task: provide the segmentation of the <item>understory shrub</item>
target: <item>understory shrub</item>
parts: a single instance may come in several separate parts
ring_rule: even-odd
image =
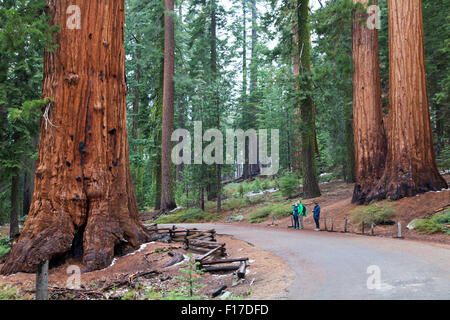
[[[7,254],[10,250],[10,242],[8,238],[6,237],[2,237],[4,238],[0,238],[0,258],[1,258]]]
[[[240,209],[247,206],[248,204],[245,198],[231,198],[227,200],[225,200],[222,204],[222,209],[225,211]]]
[[[177,213],[165,215],[158,218],[155,222],[159,224],[174,223],[192,223],[200,221],[213,221],[219,219],[220,217],[219,215],[206,212],[204,212],[200,209],[196,208],[189,209],[183,210]]]
[[[18,289],[15,288],[7,284],[0,284],[0,300],[21,300],[32,299],[31,295],[25,294],[27,295],[21,295]]]
[[[291,204],[281,204],[277,205],[273,205],[272,207],[271,216],[276,219],[278,219],[290,216],[292,214],[293,208]]]
[[[299,180],[296,176],[295,174],[285,174],[280,180],[280,192],[281,190],[283,196],[290,198],[296,191],[299,186]]]
[[[254,210],[253,210],[248,219],[249,222],[254,223],[259,223],[265,220],[270,214],[272,210],[272,207],[268,206],[264,206],[266,207],[261,207]]]
[[[421,219],[417,221],[414,225],[415,230],[421,233],[430,233],[428,234],[442,232],[450,236],[450,229],[447,229],[446,225],[450,225],[450,209],[447,209],[444,213],[436,214],[429,218],[425,219]]]
[[[383,204],[375,203],[366,206],[362,206],[355,209],[350,215],[350,221],[355,224],[360,224],[363,222],[366,224],[374,223],[377,224],[382,224],[387,222],[395,217],[395,210],[388,204]]]

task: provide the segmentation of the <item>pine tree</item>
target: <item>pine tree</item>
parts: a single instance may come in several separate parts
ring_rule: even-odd
[[[294,9],[294,22],[296,25],[294,29],[296,33],[295,37],[296,43],[295,44],[299,59],[299,75],[296,80],[300,91],[298,94],[299,116],[301,120],[297,125],[300,126],[301,154],[301,160],[303,183],[303,198],[311,198],[320,196],[320,191],[317,179],[315,154],[314,135],[314,128],[315,126],[313,112],[313,100],[312,95],[313,87],[311,71],[310,42],[310,33],[308,24],[309,18],[309,1],[305,0],[298,0]]]

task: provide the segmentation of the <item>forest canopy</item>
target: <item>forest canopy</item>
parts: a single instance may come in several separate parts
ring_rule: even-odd
[[[310,1],[306,12],[308,25],[293,24],[298,7],[305,1],[247,0],[214,0],[206,1],[184,0],[174,2],[174,10],[170,14],[174,24],[174,103],[173,129],[184,128],[193,133],[193,121],[202,121],[204,129],[217,127],[225,136],[226,129],[280,129],[279,176],[293,172],[304,178],[305,168],[301,169],[297,163],[301,141],[306,141],[309,131],[315,130],[314,151],[311,155],[313,172],[317,179],[322,175],[351,182],[355,181],[354,166],[352,26],[356,7],[351,0]],[[0,223],[8,222],[12,211],[25,218],[30,208],[39,137],[39,126],[51,101],[42,99],[44,50],[51,51],[57,47],[53,39],[62,26],[49,26],[50,15],[45,0],[0,0]],[[161,204],[161,173],[165,30],[163,1],[126,0],[124,41],[127,90],[126,106],[131,174],[139,210],[159,209]],[[426,80],[433,143],[437,166],[441,171],[450,169],[449,94],[450,90],[449,55],[449,0],[422,0]],[[221,194],[221,181],[235,179],[240,173],[247,178],[260,174],[258,166],[247,165],[241,166],[225,164],[220,166],[200,165],[174,165],[172,170],[174,204],[185,207],[196,206],[200,199],[216,199]],[[384,116],[389,115],[389,75],[388,0],[378,0],[381,21],[378,36],[382,111]],[[314,107],[314,128],[298,116],[298,108],[309,99]],[[293,54],[304,55],[310,42],[309,66],[298,66],[300,71],[296,75]],[[310,38],[303,38],[302,30],[310,30]],[[300,58],[301,65],[307,60]]]

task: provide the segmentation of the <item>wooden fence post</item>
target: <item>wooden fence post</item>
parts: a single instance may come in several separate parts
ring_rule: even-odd
[[[38,269],[36,275],[36,286],[35,299],[38,300],[48,300],[48,276],[49,262],[50,261],[46,260],[45,261],[40,264],[39,263]]]
[[[364,220],[361,225],[361,234],[364,235]]]
[[[374,228],[375,226],[373,222],[371,224],[371,235],[374,235]]]
[[[327,231],[328,231],[327,226],[327,222],[326,224],[327,219],[325,217],[324,220],[324,230]]]
[[[348,220],[349,219],[345,218],[344,223],[344,233],[347,233],[348,224]]]
[[[402,235],[401,224],[400,220],[397,225],[398,225],[398,231],[397,238],[403,238]]]
[[[334,230],[334,221],[332,216],[330,219],[330,231],[333,232]]]

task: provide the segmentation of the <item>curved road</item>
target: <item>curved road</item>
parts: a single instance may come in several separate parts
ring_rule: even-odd
[[[248,242],[259,248],[273,252],[284,260],[292,268],[296,275],[294,283],[288,288],[287,299],[450,299],[450,246],[413,241],[339,233],[317,232],[306,230],[286,230],[230,225],[206,224],[183,224],[184,227],[196,227],[200,229],[213,228],[220,234],[226,234]]]

